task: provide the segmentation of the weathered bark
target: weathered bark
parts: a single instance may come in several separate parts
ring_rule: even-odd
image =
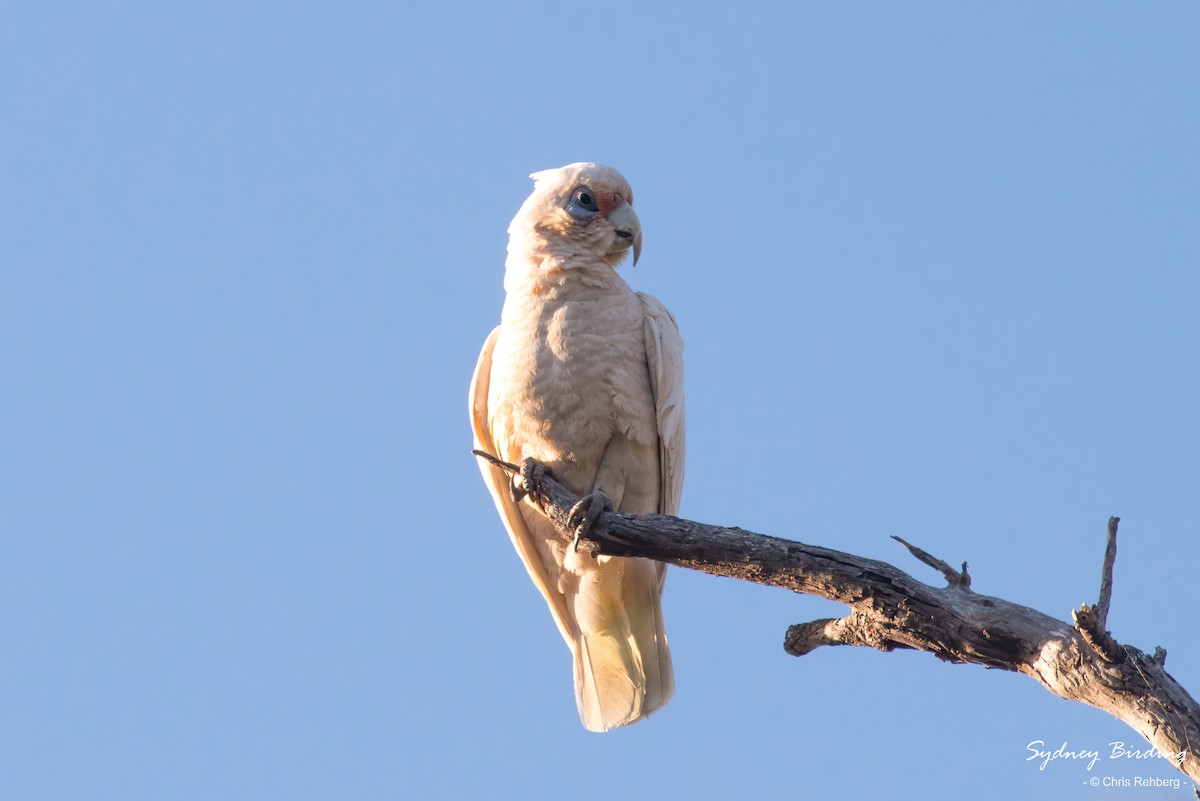
[[[1200,781],[1200,705],[1164,670],[1166,652],[1159,647],[1152,655],[1116,642],[1104,628],[1110,594],[1117,519],[1110,520],[1100,608],[1085,606],[1073,613],[1074,626],[1022,605],[972,592],[964,562],[962,572],[900,540],[920,560],[942,571],[950,585],[942,589],[926,585],[887,563],[739,529],[707,525],[669,516],[604,512],[577,543],[597,555],[646,557],[682,567],[818,596],[847,604],[852,609],[846,617],[798,624],[788,628],[783,647],[797,657],[824,645],[862,645],[886,651],[903,648],[927,651],[945,661],[976,664],[1027,674],[1055,695],[1099,708],[1128,724],[1193,780]],[[560,530],[571,532],[570,513],[579,499],[549,475],[530,497]]]

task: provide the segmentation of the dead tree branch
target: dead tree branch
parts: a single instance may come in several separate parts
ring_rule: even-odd
[[[1160,646],[1152,656],[1116,641],[1105,629],[1115,547],[1116,517],[1110,521],[1100,604],[1073,612],[1074,626],[1022,605],[972,592],[965,562],[961,571],[900,540],[915,557],[941,571],[949,583],[945,588],[930,587],[888,563],[739,529],[707,525],[665,515],[634,515],[605,511],[580,542],[595,554],[644,557],[716,575],[731,577],[843,602],[852,609],[846,617],[792,625],[785,636],[784,648],[797,657],[825,645],[859,645],[889,651],[900,648],[928,651],[944,661],[975,664],[1026,674],[1056,695],[1101,709],[1128,724],[1189,777],[1200,782],[1200,705],[1164,670],[1165,652]],[[568,517],[578,498],[548,475],[528,496],[561,531],[569,532]],[[516,474],[518,468],[488,456],[490,461]]]
[[[1102,569],[1100,591],[1098,601],[1094,610],[1099,628],[1103,629],[1107,623],[1107,617],[1111,601],[1113,576],[1113,568],[1116,556],[1116,537],[1120,518],[1114,516],[1109,518],[1108,524],[1106,548]]]

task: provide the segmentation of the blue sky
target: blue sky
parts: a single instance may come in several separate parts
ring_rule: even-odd
[[[1090,777],[1176,776],[1158,762],[1028,763],[1030,741],[1104,750],[1137,735],[1101,712],[1054,698],[1027,678],[912,654],[829,648],[795,660],[780,645],[788,624],[840,613],[833,603],[672,569],[663,603],[679,682],[676,700],[647,723],[598,737],[582,730],[573,705],[569,656],[510,545],[469,455],[466,389],[483,338],[499,319],[506,225],[530,189],[529,172],[583,159],[615,165],[632,183],[646,238],[641,262],[624,276],[673,310],[687,344],[688,466],[681,514],[885,559],[934,584],[940,579],[888,539],[897,533],[950,562],[970,560],[976,588],[1061,617],[1096,596],[1106,517],[1123,517],[1110,628],[1124,643],[1169,649],[1168,671],[1200,693],[1200,651],[1194,614],[1200,445],[1200,102],[1200,14],[1194,4],[821,5],[591,4],[41,4],[9,8],[0,31],[0,370],[0,796],[17,799],[572,797],[942,797],[962,787],[974,798],[1186,798],[1183,790],[1092,789]]]

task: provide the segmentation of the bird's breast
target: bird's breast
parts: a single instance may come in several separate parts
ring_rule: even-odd
[[[494,434],[509,444],[507,458],[531,456],[550,463],[589,463],[597,461],[613,435],[621,434],[639,443],[655,443],[657,432],[643,333],[643,311],[634,293],[581,300],[553,300],[508,297],[493,362],[489,402]]]

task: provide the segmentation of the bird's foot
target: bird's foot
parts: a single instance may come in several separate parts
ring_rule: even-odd
[[[542,491],[542,479],[552,474],[546,466],[532,458],[527,457],[521,462],[519,475],[515,476],[510,484],[510,496],[514,503],[519,503],[522,498],[531,495],[536,503],[544,497]]]
[[[578,501],[572,508],[568,515],[567,524],[575,533],[571,550],[578,552],[581,540],[589,535],[594,524],[601,514],[606,511],[615,511],[609,498],[601,489],[597,489]],[[593,551],[591,555],[595,558],[599,552]]]

